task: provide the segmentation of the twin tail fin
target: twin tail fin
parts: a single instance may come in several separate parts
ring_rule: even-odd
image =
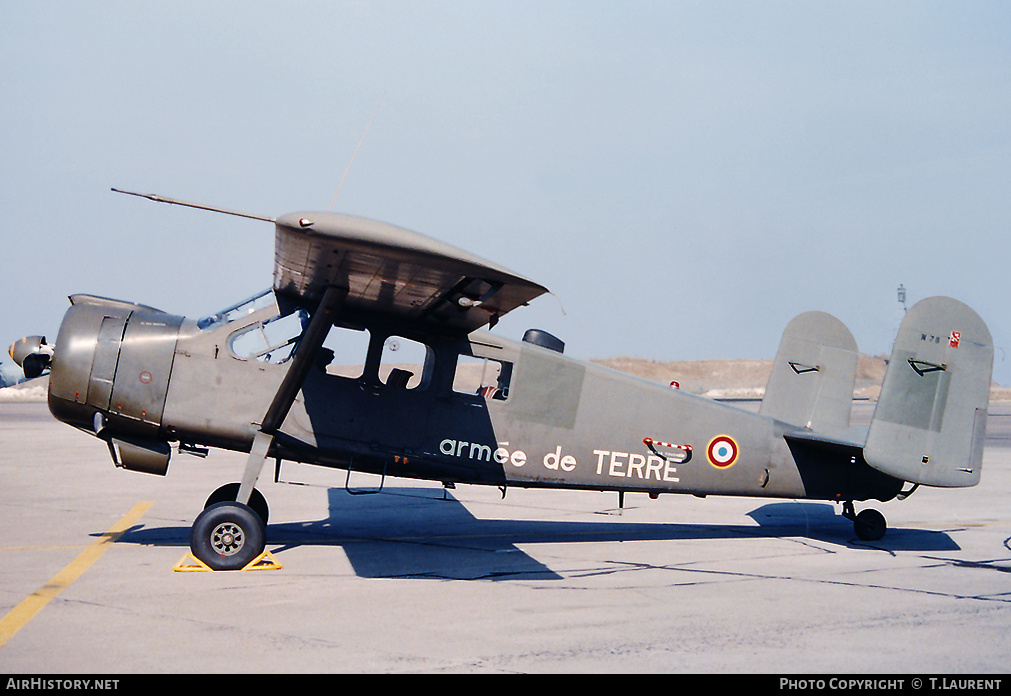
[[[940,487],[974,486],[980,481],[994,349],[991,334],[982,319],[969,307],[946,296],[921,300],[904,314],[866,437],[849,426],[856,370],[859,356],[853,336],[839,320],[822,312],[809,312],[796,317],[785,330],[759,413],[797,428],[791,435],[828,443],[863,443],[863,459],[872,467],[901,481]]]
[[[855,377],[859,356],[854,338],[845,325],[833,316],[822,312],[808,312],[795,317],[785,329],[760,408],[760,414],[815,432],[836,436],[849,427]]]
[[[935,297],[920,301],[907,311],[899,330],[869,430],[863,456],[870,465],[888,474],[912,483],[943,487],[974,486],[980,481],[994,348],[990,332],[980,317],[966,305],[947,297]]]

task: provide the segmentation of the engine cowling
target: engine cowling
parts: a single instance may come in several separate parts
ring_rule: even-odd
[[[88,296],[73,296],[73,304],[64,317],[52,362],[48,400],[51,413],[59,420],[92,432],[109,443],[116,464],[127,469],[163,475],[167,467],[169,450],[161,421],[179,328],[184,318],[139,305]]]

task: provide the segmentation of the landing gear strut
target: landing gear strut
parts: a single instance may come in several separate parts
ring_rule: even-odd
[[[856,534],[863,541],[876,541],[881,539],[887,531],[887,524],[883,515],[875,509],[867,509],[858,514],[855,513],[852,501],[846,501],[843,505],[842,516],[853,521]]]
[[[191,553],[200,561],[215,570],[242,569],[264,551],[267,510],[262,495],[258,496],[254,487],[273,444],[274,439],[312,367],[339,309],[349,292],[346,288],[328,285],[309,323],[305,328],[298,342],[299,347],[252,440],[242,480],[233,493],[232,486],[226,486],[212,494],[205,509],[195,519],[191,532]]]

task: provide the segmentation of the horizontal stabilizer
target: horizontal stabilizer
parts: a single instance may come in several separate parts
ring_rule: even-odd
[[[907,312],[901,324],[869,430],[864,455],[867,462],[879,470],[908,482],[943,487],[973,486],[980,480],[993,355],[992,337],[984,322],[973,310],[958,301],[943,296],[921,300]]]
[[[785,329],[760,409],[761,414],[790,424],[824,433],[834,433],[848,429],[858,357],[856,341],[843,323],[831,315],[823,312],[808,312],[795,317]]]

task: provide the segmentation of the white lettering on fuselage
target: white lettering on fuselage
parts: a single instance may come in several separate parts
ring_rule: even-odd
[[[527,457],[526,453],[521,450],[517,450],[510,452],[507,448],[508,442],[499,443],[494,450],[488,445],[446,438],[441,441],[439,447],[440,452],[445,455],[465,458],[477,461],[495,462],[501,464],[510,463],[514,466],[521,467],[526,463]]]
[[[543,463],[546,469],[556,470],[560,469],[567,472],[571,472],[575,469],[577,462],[573,456],[567,454],[563,456],[561,453],[562,448],[559,445],[555,450],[546,454],[543,459]]]
[[[638,478],[642,480],[648,480],[654,477],[657,481],[678,482],[679,478],[675,475],[677,470],[670,460],[654,455],[645,456],[641,454],[602,450],[593,450],[593,454],[597,455],[596,473],[600,475],[604,472],[605,459],[608,463],[606,473],[610,477]]]
[[[592,454],[596,456],[596,476],[674,483],[678,483],[677,469],[673,460],[656,455],[594,449]],[[444,455],[479,462],[496,463],[502,465],[509,464],[518,468],[528,463],[529,457],[523,449],[509,450],[509,442],[498,442],[494,448],[489,444],[446,438],[439,443],[439,452]],[[564,451],[560,444],[545,454],[541,460],[545,469],[570,473],[578,469],[577,457]]]

